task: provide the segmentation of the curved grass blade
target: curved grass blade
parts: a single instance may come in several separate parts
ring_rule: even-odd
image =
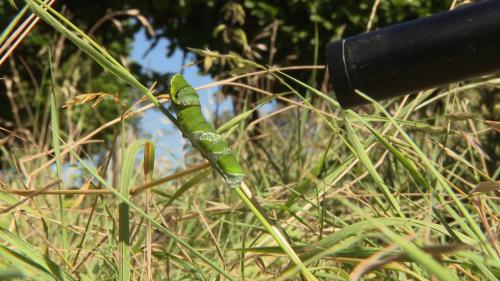
[[[382,191],[387,199],[390,203],[391,207],[398,213],[400,217],[405,217],[398,202],[389,189],[377,171],[373,163],[370,159],[363,147],[350,122],[348,118],[345,118],[345,123],[347,130],[347,136],[352,145],[354,151],[361,162],[366,168],[369,173],[372,177],[374,181]],[[350,110],[346,111],[346,116],[349,116]]]
[[[12,265],[15,269],[22,268],[22,273],[20,277],[29,277],[30,280],[57,280],[57,278],[49,272],[44,269],[43,267],[27,257],[1,245],[0,246],[0,256],[4,262],[5,260]],[[9,280],[7,279],[0,279],[1,280]]]
[[[55,77],[53,72],[52,63],[52,58],[49,50],[49,65],[51,76],[51,84],[50,107],[52,140],[52,144],[54,149],[56,161],[56,172],[58,180],[62,179],[62,166],[63,160],[61,154],[60,140],[58,139],[60,127],[59,112],[57,104]],[[64,207],[64,198],[61,194],[58,197],[59,210],[59,214],[61,222],[62,235],[63,255],[65,259],[67,259],[68,241],[68,236],[66,228],[66,217]],[[61,189],[61,185],[59,180],[57,185],[58,189]]]
[[[121,258],[120,261],[120,275],[119,279],[122,281],[126,281],[130,280],[131,263],[130,234],[130,222],[129,205],[124,202],[119,204],[119,241]],[[141,140],[137,140],[132,142],[123,154],[123,161],[121,169],[119,191],[122,196],[129,199],[129,190],[133,182],[134,170],[134,163],[139,150],[147,143]]]
[[[11,261],[17,260],[21,263],[28,265],[31,264],[31,269],[35,270],[36,268],[41,269],[51,275],[54,279],[61,280],[74,280],[73,278],[54,262],[47,257],[41,254],[29,244],[10,232],[6,229],[0,227],[0,240],[2,240],[16,248],[18,252],[15,252],[3,246],[1,253],[7,259]]]
[[[3,51],[4,47],[2,44],[6,41],[7,37],[13,30],[25,14],[28,8],[28,5],[25,5],[9,23],[9,25],[3,30],[1,35],[0,36],[0,55]]]

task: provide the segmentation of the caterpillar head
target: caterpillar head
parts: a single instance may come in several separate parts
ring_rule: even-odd
[[[196,106],[200,105],[199,96],[189,83],[185,80],[183,76],[179,74],[175,74],[170,78],[169,83],[169,89],[170,97],[173,104],[179,109],[191,106]]]
[[[178,97],[179,91],[189,85],[188,83],[181,74],[174,74],[174,75],[170,77],[168,85],[169,87],[169,91],[170,97],[174,103],[175,102],[176,102]]]

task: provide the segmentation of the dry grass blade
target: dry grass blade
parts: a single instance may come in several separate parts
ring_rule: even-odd
[[[77,95],[76,97],[66,100],[64,104],[63,108],[75,105],[82,105],[91,102],[93,102],[92,107],[95,107],[100,103],[106,98],[108,98],[113,99],[115,103],[120,103],[121,105],[121,102],[117,94],[113,95],[107,93],[99,92],[97,93],[89,93]]]
[[[359,263],[354,270],[350,274],[351,281],[356,281],[360,280],[363,275],[365,275],[379,267],[381,267],[392,262],[405,262],[409,260],[408,254],[400,252],[400,247],[396,244],[392,244],[368,258]],[[439,258],[442,255],[446,254],[450,254],[454,252],[466,250],[472,248],[472,246],[463,244],[456,244],[454,245],[447,245],[425,246],[421,248],[423,252],[427,253]]]
[[[469,193],[469,195],[473,195],[479,193],[484,193],[500,190],[500,181],[486,181],[488,182],[484,182],[480,183],[473,188]]]
[[[500,132],[500,122],[496,121],[485,120],[484,123],[491,128],[497,132]]]
[[[50,190],[44,189],[43,191],[37,190],[15,189],[5,189],[1,191],[1,192],[19,195],[22,196],[28,196],[51,195],[61,194],[68,195],[99,195],[112,194],[112,192],[108,190],[102,189],[85,189],[85,185],[81,188],[77,189],[55,190]],[[200,163],[202,164],[195,165],[187,169],[159,179],[148,182],[131,190],[130,193],[131,196],[135,196],[143,192],[152,188],[170,181],[172,181],[202,170],[209,168],[211,164],[205,163]]]
[[[218,257],[219,257],[220,263],[224,269],[226,268],[224,256],[219,242],[213,232],[206,218],[200,210],[198,206],[196,204],[195,207],[198,214],[203,226],[209,234],[213,242],[214,242]]]
[[[75,149],[84,144],[88,143],[94,137],[106,129],[121,122],[122,117],[118,117],[104,124],[97,128],[93,131],[82,137],[74,143],[61,146],[62,150],[61,153],[63,156],[69,153],[70,149]],[[28,178],[33,178],[46,169],[55,162],[55,158],[54,158],[41,165],[29,173]],[[53,152],[52,149],[51,151],[39,153],[21,158],[20,161],[20,165],[22,166],[26,163],[40,158],[45,156]],[[136,110],[130,112],[123,117],[125,120],[143,112],[156,106],[153,104],[148,104]],[[167,101],[165,98],[159,101],[162,103]]]
[[[310,70],[321,69],[325,69],[325,66],[317,65],[304,65],[302,66],[293,66],[277,68],[273,68],[266,70],[261,70],[248,73],[221,80],[206,84],[202,86],[196,87],[195,90],[201,90],[215,87],[244,78],[249,77],[262,75],[269,74],[275,72],[287,71]]]
[[[159,185],[191,174],[198,171],[203,170],[210,167],[210,165],[207,161],[207,163],[204,163],[193,166],[185,170],[171,175],[157,180],[152,181],[147,183],[142,186],[135,188],[130,191],[130,194],[133,196],[138,194],[146,190]]]
[[[155,147],[153,142],[147,141],[144,147],[143,174],[144,172],[144,183],[146,184],[152,180],[153,176],[155,159]],[[146,261],[147,281],[153,281],[152,258],[152,235],[153,231],[151,223],[147,221],[146,240]],[[146,214],[150,215],[151,195],[150,190],[147,190],[145,200],[146,210]]]
[[[85,195],[81,194],[72,202],[70,209],[75,209],[79,207],[82,203],[85,197]],[[77,191],[87,192],[93,188],[94,186],[91,180],[89,180]]]
[[[17,203],[2,210],[0,210],[0,214],[3,214],[8,212],[14,209],[22,204],[26,202],[30,199],[38,195],[42,194],[54,186],[58,185],[60,182],[60,180],[58,180],[50,183],[38,190],[32,191],[30,191],[30,193],[26,195],[26,197],[21,200]],[[2,190],[1,192],[8,192],[10,191]]]
[[[350,281],[357,281],[364,275],[378,267],[379,267],[392,261],[386,258],[386,256],[391,254],[394,250],[400,249],[397,244],[391,244],[370,257],[364,260],[358,264],[350,274]]]
[[[7,40],[0,48],[0,54],[6,50],[8,50],[4,54],[0,59],[0,67],[8,59],[10,55],[35,26],[41,18],[32,14],[15,30]],[[45,0],[45,5],[51,6],[56,0]]]

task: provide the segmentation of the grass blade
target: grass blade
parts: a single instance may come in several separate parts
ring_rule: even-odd
[[[345,118],[345,123],[347,130],[347,136],[350,142],[355,153],[361,162],[365,167],[377,185],[382,191],[389,202],[391,206],[401,217],[405,217],[398,202],[380,176],[378,172],[377,172],[373,163],[370,159],[363,147],[350,122],[349,118]],[[347,117],[353,114],[350,110],[345,111]]]
[[[52,135],[52,144],[54,149],[56,161],[56,172],[58,180],[58,189],[61,189],[60,181],[62,180],[62,165],[63,161],[61,151],[59,136],[60,135],[59,130],[60,129],[59,110],[57,103],[56,89],[55,78],[53,71],[52,64],[52,59],[49,51],[49,64],[51,76],[51,85],[52,90],[50,98],[51,125]],[[68,237],[66,227],[66,217],[64,207],[64,197],[59,194],[58,199],[62,233],[63,255],[65,259],[67,259]]]
[[[144,184],[146,184],[153,181],[153,177],[155,158],[155,147],[153,142],[147,141],[144,147],[144,161],[143,165],[144,179]],[[152,259],[152,236],[153,232],[152,227],[150,222],[148,220],[147,224],[146,237],[146,248],[147,280],[153,280]],[[147,190],[146,193],[145,203],[146,207],[146,214],[150,215],[151,190]]]
[[[122,202],[119,205],[119,241],[121,258],[120,263],[120,281],[127,281],[131,279],[130,273],[131,269],[130,224],[129,204]],[[134,169],[134,162],[139,151],[146,142],[142,140],[137,140],[131,143],[123,154],[121,170],[119,191],[122,196],[128,200],[129,200],[129,190],[133,183]]]
[[[29,266],[29,268],[35,271],[39,271],[41,273],[45,272],[51,275],[53,279],[62,280],[74,280],[73,278],[54,262],[47,257],[41,254],[28,243],[18,238],[17,236],[5,229],[0,227],[0,239],[16,248],[18,252],[10,250],[4,246],[0,246],[2,256],[18,265],[21,264]],[[28,270],[28,269],[21,265],[20,268]]]

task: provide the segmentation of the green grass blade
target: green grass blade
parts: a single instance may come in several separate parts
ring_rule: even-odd
[[[380,143],[394,155],[403,165],[409,172],[416,182],[422,185],[428,191],[432,191],[432,187],[429,183],[418,170],[415,164],[411,160],[398,150],[391,144],[376,130],[372,127],[366,122],[358,115],[353,112],[349,112],[351,116],[355,116],[377,139]]]
[[[52,66],[52,58],[49,51],[49,65],[51,76],[51,85],[52,91],[50,97],[51,126],[52,134],[52,144],[54,149],[56,161],[56,172],[58,180],[62,180],[62,165],[63,161],[61,153],[61,149],[59,137],[60,124],[59,113],[59,109],[57,105],[57,101],[55,77]],[[58,197],[59,210],[60,214],[62,237],[63,251],[64,258],[67,259],[68,249],[68,236],[66,228],[66,217],[64,207],[64,198],[61,194]],[[61,185],[59,181],[58,188],[61,189]]]
[[[300,270],[306,278],[308,280],[318,280],[307,268],[300,259],[279,229],[274,225],[272,224],[262,208],[248,188],[243,182],[240,187],[235,189],[235,190],[239,196],[263,225],[264,227],[273,238],[283,250],[284,252]]]
[[[61,280],[75,280],[53,261],[47,257],[41,254],[29,244],[10,232],[6,229],[0,227],[0,240],[5,241],[2,243],[7,243],[16,249],[19,253],[13,256],[12,253],[16,253],[4,247],[1,254],[10,255],[5,258],[15,262],[16,258],[14,256],[18,259],[23,256],[25,260],[29,263],[30,260],[32,265],[50,274],[54,279]],[[33,269],[35,267],[29,267]],[[20,263],[23,261],[19,261]],[[19,267],[23,269],[25,268]]]
[[[28,5],[25,5],[22,10],[20,10],[16,16],[10,21],[8,26],[5,28],[0,36],[0,47],[4,47],[2,45],[5,41],[9,35],[14,29],[19,22],[23,17],[28,9]]]
[[[310,256],[308,259],[304,259],[304,265],[310,265],[320,260],[324,257],[331,255],[341,250],[346,249],[353,246],[353,244],[357,242],[363,238],[357,236],[353,236],[346,239],[338,243],[336,243],[319,251],[316,252],[315,255]],[[289,278],[295,275],[299,270],[296,266],[292,266],[282,273],[276,280],[280,281],[289,280]]]
[[[131,269],[130,222],[129,205],[125,202],[119,203],[119,242],[121,258],[120,263],[120,275],[119,279],[122,281],[127,281],[131,279],[130,273]],[[132,187],[134,172],[134,165],[136,157],[140,150],[146,142],[143,140],[137,140],[131,143],[123,154],[121,170],[119,191],[122,196],[128,200],[129,200],[129,192],[131,185]]]
[[[29,277],[29,280],[58,280],[52,274],[44,269],[44,268],[27,257],[5,247],[0,244],[0,256],[2,260],[7,262],[11,264],[13,268],[17,268],[22,269],[22,277]],[[1,280],[10,280],[8,279],[0,279]]]
[[[202,172],[197,175],[189,180],[180,187],[175,192],[169,199],[165,204],[165,206],[168,206],[188,190],[207,178],[210,175],[211,171],[210,169]]]
[[[393,209],[398,213],[400,217],[405,217],[398,202],[389,189],[377,171],[373,163],[370,159],[354,130],[349,119],[350,118],[345,118],[345,123],[347,130],[347,136],[350,142],[355,153],[361,162],[365,167],[373,179],[376,184],[381,190]],[[347,117],[353,114],[351,110],[345,111]]]
[[[327,158],[328,153],[330,150],[331,145],[334,139],[334,136],[332,136],[321,158],[310,172],[308,172],[309,176],[302,180],[297,186],[294,190],[294,193],[290,196],[285,204],[286,207],[290,208],[302,194],[304,192],[308,189],[314,180],[312,179],[316,179],[323,170],[325,166]]]
[[[335,108],[340,108],[340,104],[335,100],[322,92],[313,87],[283,72],[279,71],[276,72],[294,82],[310,91],[320,97],[327,101]]]

